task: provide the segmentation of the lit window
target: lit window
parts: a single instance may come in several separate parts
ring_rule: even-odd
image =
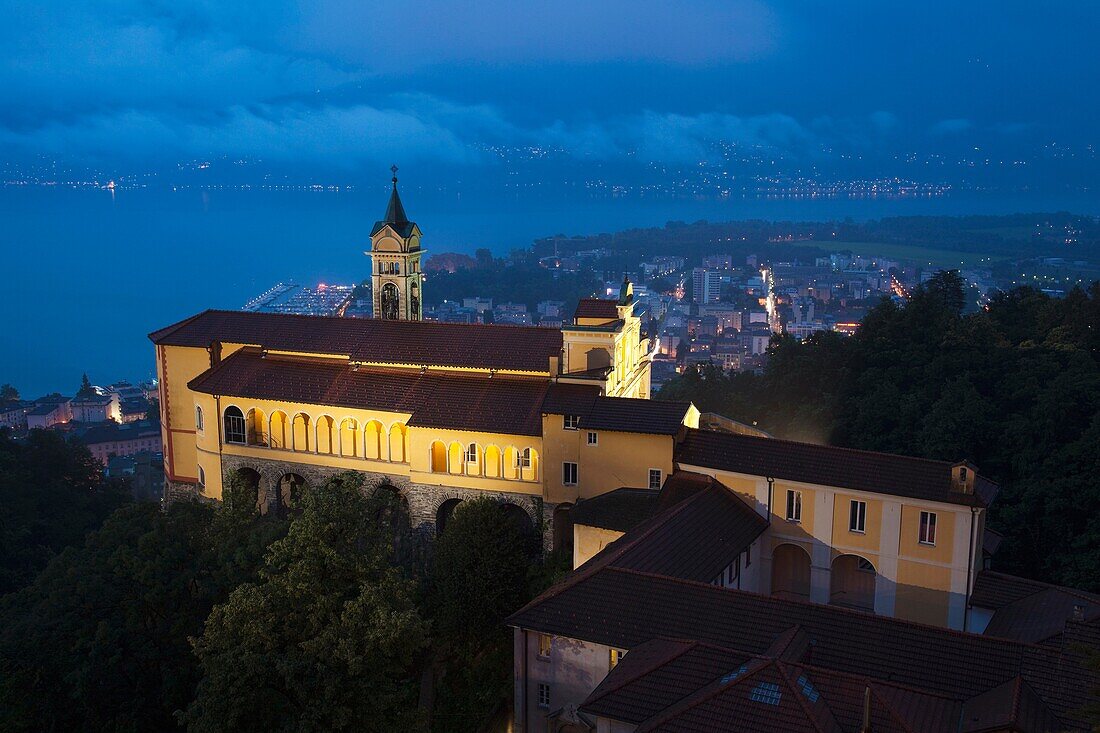
[[[538,706],[541,708],[549,708],[550,704],[550,685],[543,683],[538,683]]]
[[[245,420],[243,414],[240,409],[234,406],[227,407],[224,414],[225,434],[225,442],[229,443],[244,444],[246,440]]]
[[[563,428],[567,430],[575,430],[579,428],[580,417],[577,415],[563,415]]]
[[[203,412],[201,406],[196,406],[195,411],[195,420],[196,430],[202,432],[204,429]]]
[[[849,531],[863,534],[866,530],[866,502],[857,500],[850,500],[850,512]]]
[[[576,485],[578,482],[578,467],[577,463],[571,462],[563,462],[563,476],[562,481],[564,485]]]
[[[548,634],[538,634],[538,657],[545,659],[549,659],[551,652],[552,640],[552,636]]]
[[[802,496],[801,491],[787,490],[787,498],[786,517],[787,521],[795,523],[801,522]]]
[[[920,511],[919,538],[921,544],[935,545],[936,539],[937,514],[933,512]]]
[[[609,670],[614,669],[622,658],[622,653],[617,649],[613,648],[609,650]]]
[[[662,471],[659,469],[649,469],[648,483],[649,489],[660,489],[662,482]]]
[[[598,444],[598,434],[594,431],[589,431],[587,434],[587,443],[590,447]]]

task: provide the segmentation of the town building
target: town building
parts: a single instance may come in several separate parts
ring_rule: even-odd
[[[161,433],[159,425],[147,420],[140,420],[121,424],[106,422],[90,427],[79,437],[95,458],[106,467],[109,463],[110,459],[117,456],[131,456],[143,452],[160,452],[162,447],[161,442]]]
[[[28,429],[48,429],[69,422],[73,419],[73,412],[70,399],[61,397],[47,397],[36,401],[35,406],[28,411],[26,416]]]

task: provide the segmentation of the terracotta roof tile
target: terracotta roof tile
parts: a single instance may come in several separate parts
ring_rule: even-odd
[[[652,400],[611,397],[597,397],[588,412],[580,414],[580,428],[590,430],[607,430],[623,432],[677,435],[683,427],[683,421],[690,407],[690,403],[656,401]]]
[[[190,382],[188,387],[199,392],[246,398],[278,400],[295,403],[378,410],[411,414],[410,425],[521,435],[540,435],[542,429],[540,405],[549,383],[546,379],[481,375],[446,372],[356,367],[339,361],[263,355],[257,348],[245,348],[234,353]]]
[[[685,439],[678,447],[675,458],[676,462],[688,468],[694,466],[815,484],[971,506],[987,506],[996,494],[996,485],[979,476],[974,495],[951,491],[951,463],[889,454],[816,445],[754,436],[690,429]]]
[[[570,512],[572,523],[624,532],[629,531],[645,520],[652,516],[657,506],[658,491],[649,489],[631,488],[624,487],[578,502]]]
[[[444,323],[423,321],[393,321],[232,311],[209,310],[149,335],[156,344],[205,348],[215,341],[256,346],[271,350],[343,356],[366,363],[448,366],[548,373],[550,356],[560,356],[563,335],[556,329],[502,325]]]
[[[594,298],[582,298],[579,302],[574,314],[574,319],[586,318],[614,320],[618,319],[617,301]]]

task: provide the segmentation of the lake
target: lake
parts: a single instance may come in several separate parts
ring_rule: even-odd
[[[3,255],[3,317],[0,329],[0,383],[11,382],[29,399],[52,390],[74,393],[85,370],[96,383],[150,378],[155,372],[147,333],[206,308],[237,308],[278,281],[356,283],[370,274],[365,256],[371,225],[385,211],[387,188],[336,192],[306,191],[162,189],[108,190],[8,186],[0,188],[0,251]],[[1042,200],[1036,197],[953,195],[935,199],[815,200],[620,198],[574,194],[550,197],[538,194],[462,195],[402,188],[402,197],[408,213],[423,229],[427,251],[472,251],[485,246],[500,254],[552,233],[585,234],[661,225],[670,220],[801,219],[868,219],[891,215],[999,213],[1063,210],[1100,215],[1096,201]]]

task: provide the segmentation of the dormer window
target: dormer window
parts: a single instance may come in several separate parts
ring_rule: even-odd
[[[579,428],[580,416],[576,415],[563,415],[563,428],[567,430],[576,430]]]

